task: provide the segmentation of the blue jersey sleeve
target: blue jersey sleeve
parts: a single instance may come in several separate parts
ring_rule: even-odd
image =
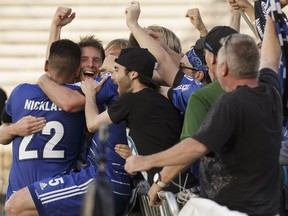
[[[186,113],[185,112],[190,95],[196,90],[204,86],[202,83],[187,75],[184,75],[181,81],[181,84],[178,86],[172,89],[172,98],[170,98],[175,107],[179,109],[182,113]]]
[[[97,94],[96,99],[97,105],[101,106],[104,105],[108,106],[109,107],[118,97],[117,85],[115,84],[114,83],[110,76],[109,76],[107,81],[104,83],[103,84],[100,91]],[[100,82],[103,78],[103,76],[101,76],[97,78],[96,81]]]

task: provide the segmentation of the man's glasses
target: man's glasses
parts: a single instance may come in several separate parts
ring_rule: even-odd
[[[231,37],[232,38],[234,34],[232,34],[226,37],[221,39],[220,42],[224,48],[226,54],[227,48],[229,41],[231,41]]]
[[[185,66],[182,62],[181,64],[180,62],[179,69],[188,69],[194,72],[200,71],[196,69],[191,67]]]

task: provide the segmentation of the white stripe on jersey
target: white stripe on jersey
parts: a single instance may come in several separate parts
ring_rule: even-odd
[[[118,181],[111,179],[111,182],[117,183],[122,185],[126,185],[130,186],[130,183],[127,183]]]
[[[86,190],[84,191],[83,191],[76,193],[71,194],[64,196],[60,196],[53,199],[52,199],[42,202],[43,205],[54,201],[63,199],[74,196],[86,193],[88,191]]]

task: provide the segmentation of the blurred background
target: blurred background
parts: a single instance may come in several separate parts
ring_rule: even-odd
[[[126,0],[51,0],[47,1],[29,0],[0,0],[0,85],[9,94],[16,85],[23,82],[30,82],[34,83],[43,72],[43,68],[50,24],[57,7],[61,5],[71,7],[76,13],[76,18],[68,25],[62,29],[62,38],[68,38],[78,42],[80,35],[94,35],[103,42],[104,46],[111,40],[117,38],[128,38],[129,34],[129,30],[126,25],[124,11],[126,7],[130,2]],[[182,42],[184,51],[188,50],[195,40],[199,35],[197,31],[185,16],[186,11],[191,8],[199,7],[204,22],[209,29],[216,25],[228,25],[229,13],[229,6],[226,0],[144,0],[141,2],[141,13],[139,22],[142,26],[146,26],[154,24],[161,25],[170,29],[175,32]],[[242,20],[243,32],[250,32],[245,22]]]
[[[77,42],[80,35],[94,35],[103,42],[104,47],[111,39],[120,38],[128,38],[129,34],[129,30],[125,22],[125,15],[124,13],[126,6],[131,2],[126,0],[48,0],[44,1],[34,0],[0,0],[0,87],[4,89],[9,97],[13,88],[21,82],[35,83],[40,75],[44,73],[43,68],[45,60],[46,45],[48,38],[50,24],[53,16],[58,6],[64,6],[71,7],[76,13],[76,18],[67,26],[62,29],[62,38],[68,38]],[[193,8],[199,8],[203,21],[209,30],[216,25],[229,25],[229,12],[230,8],[226,0],[140,0],[141,8],[141,13],[139,22],[142,27],[155,24],[163,26],[170,29],[175,32],[182,42],[182,48],[184,52],[187,51],[199,36],[198,32],[185,16],[187,10]],[[6,190],[10,164],[11,164],[11,145],[6,146],[0,145],[0,187],[1,201],[3,201]],[[245,21],[241,18],[241,33],[253,35]]]

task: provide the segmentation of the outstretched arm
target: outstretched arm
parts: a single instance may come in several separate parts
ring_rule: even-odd
[[[205,145],[190,137],[181,141],[181,142],[166,150],[158,153],[147,156],[143,156],[137,155],[127,158],[125,166],[126,171],[132,174],[139,171],[143,171],[148,170],[154,167],[174,166],[191,164],[192,163],[206,154],[208,150]],[[181,158],[174,156],[176,155],[181,155]]]
[[[192,163],[203,156],[209,152],[205,145],[190,137],[181,141],[181,142],[166,150],[158,153],[147,156],[142,156],[138,155],[132,156],[126,159],[125,169],[128,173],[133,174],[139,171],[149,170],[153,167],[164,167],[161,173],[161,181],[164,183],[168,183],[177,176],[178,173],[184,170]],[[159,206],[159,202],[157,200],[157,194],[161,189],[157,184],[153,184],[148,193],[150,200],[150,204],[155,207]],[[181,155],[181,158],[174,156],[176,155]]]
[[[178,71],[178,65],[175,65],[172,60],[168,53],[161,47],[162,46],[150,36],[145,31],[138,23],[138,19],[140,14],[140,5],[138,2],[134,1],[126,8],[125,12],[126,14],[126,23],[132,33],[141,47],[146,48],[152,53],[157,60],[158,64],[157,70],[158,72],[166,83],[170,86],[172,86],[176,75]]]

